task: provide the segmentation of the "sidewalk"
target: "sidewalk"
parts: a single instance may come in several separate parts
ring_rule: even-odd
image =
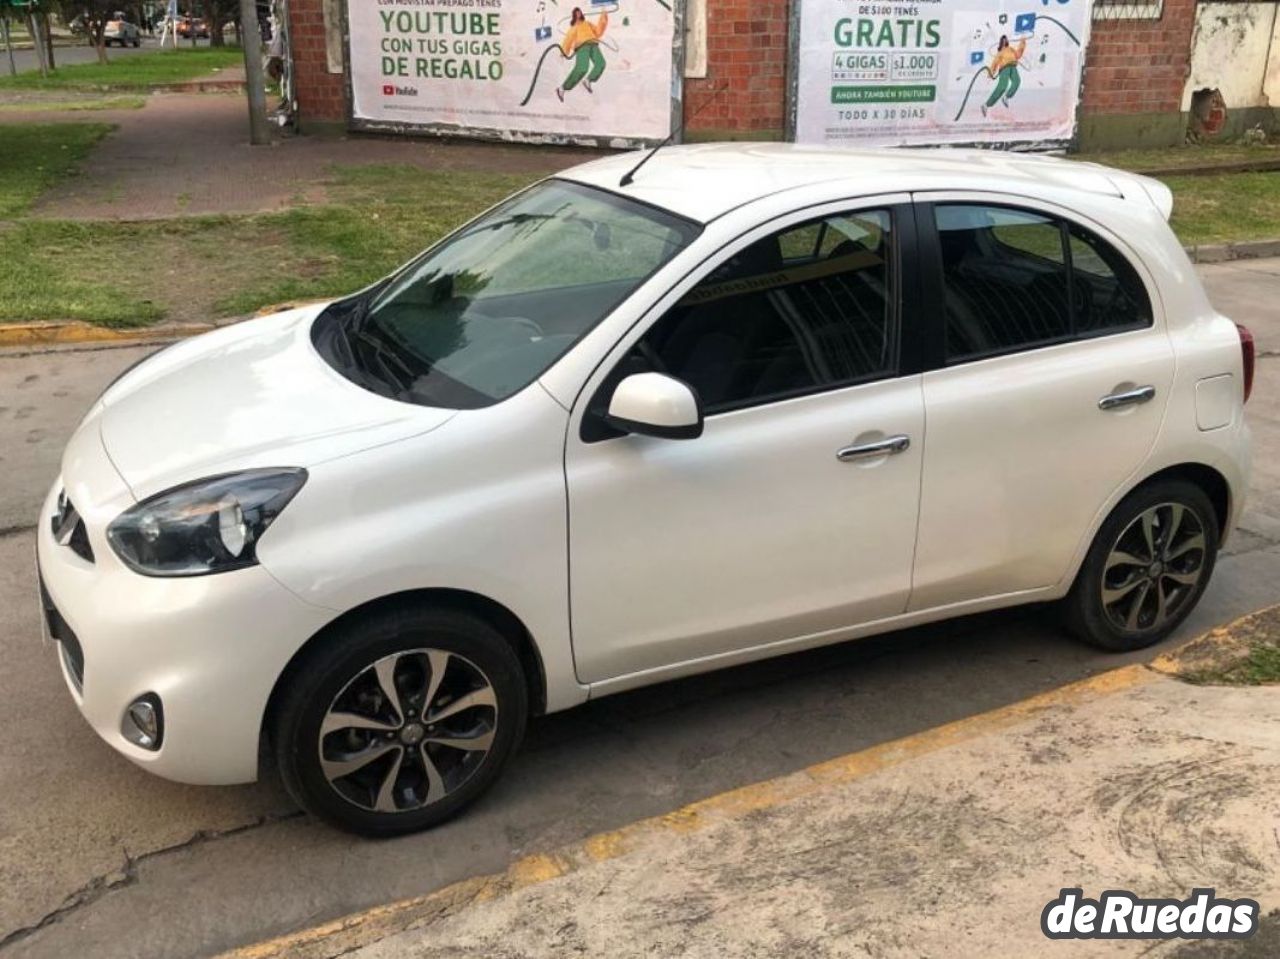
[[[625,956],[921,956],[980,957],[1034,955],[1047,949],[1040,928],[1041,909],[1065,887],[1080,887],[1094,899],[1106,889],[1127,889],[1142,897],[1188,898],[1193,888],[1214,887],[1221,897],[1258,899],[1264,916],[1280,904],[1280,691],[1273,687],[1196,687],[1149,667],[1132,665],[1030,700],[717,797],[559,851],[522,860],[501,875],[472,881],[234,953],[239,957],[356,955],[364,959],[474,955],[556,957],[571,954]],[[1242,953],[1223,943],[1139,940],[1057,942],[1054,956],[1132,955],[1274,955],[1277,922],[1273,916]],[[1226,628],[1280,630],[1280,607]]]
[[[25,111],[5,113],[4,122],[109,122],[117,127],[95,150],[80,176],[69,178],[44,195],[32,213],[37,217],[78,220],[109,219],[153,219],[206,214],[238,214],[267,212],[302,203],[324,203],[324,186],[331,164],[406,164],[436,170],[483,168],[494,172],[547,173],[600,155],[583,149],[405,139],[285,137],[269,148],[248,145],[247,108],[243,96],[212,93],[161,93],[151,95],[141,109],[86,113]]]

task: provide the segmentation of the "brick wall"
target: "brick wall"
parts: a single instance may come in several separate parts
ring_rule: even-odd
[[[322,0],[292,0],[289,4],[290,34],[295,75],[295,88],[304,127],[309,122],[343,121],[346,116],[344,81],[342,75],[328,73]]]
[[[707,30],[708,74],[706,79],[690,79],[685,82],[685,116],[690,117],[701,108],[701,112],[687,124],[690,131],[709,130],[733,132],[781,132],[785,124],[785,97],[788,15],[788,0],[707,0]]]
[[[1165,0],[1162,19],[1156,20],[1102,20],[1094,22],[1087,52],[1081,109],[1082,116],[1179,112],[1183,89],[1189,70],[1191,39],[1195,16],[1196,0]]]
[[[780,134],[785,125],[788,0],[707,0],[708,77],[685,82],[685,110],[689,132],[708,131],[748,134]],[[1087,53],[1081,116],[1104,115],[1178,113],[1188,69],[1196,0],[1166,0],[1161,20],[1095,20]],[[291,0],[290,12],[297,93],[304,122],[345,120],[345,92],[341,75],[327,73],[322,0]]]

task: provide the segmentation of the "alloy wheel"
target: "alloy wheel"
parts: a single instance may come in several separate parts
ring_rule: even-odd
[[[318,746],[321,769],[331,788],[349,802],[372,812],[393,813],[419,810],[438,802],[464,784],[483,764],[493,743],[498,721],[497,697],[487,675],[466,657],[445,650],[422,648],[391,654],[375,661],[355,676],[332,701],[321,723]]]
[[[1114,543],[1103,568],[1101,594],[1103,608],[1113,627],[1128,632],[1145,632],[1158,628],[1177,616],[1195,593],[1205,572],[1206,537],[1203,525],[1195,511],[1179,503],[1167,502],[1148,507],[1128,524]]]

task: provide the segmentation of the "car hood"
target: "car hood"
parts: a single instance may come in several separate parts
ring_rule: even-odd
[[[99,401],[98,422],[105,451],[135,497],[140,499],[188,481],[240,469],[259,467],[303,467],[430,431],[448,421],[455,411],[405,404],[376,395],[349,381],[327,364],[311,344],[310,329],[324,304],[248,321],[173,345],[139,364],[110,386]]]

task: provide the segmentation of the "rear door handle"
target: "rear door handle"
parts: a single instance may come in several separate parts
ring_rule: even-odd
[[[1156,391],[1154,385],[1146,385],[1126,391],[1110,394],[1103,397],[1098,401],[1098,408],[1105,411],[1131,405],[1146,403],[1155,397]]]
[[[847,462],[901,453],[907,450],[910,445],[909,436],[899,434],[874,442],[848,446],[838,450],[836,454],[838,461]]]

